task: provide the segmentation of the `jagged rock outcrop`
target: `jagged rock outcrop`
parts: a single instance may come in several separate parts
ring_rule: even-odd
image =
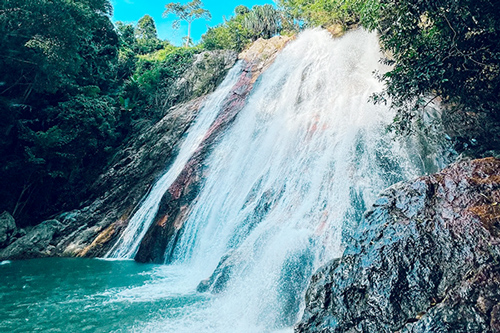
[[[201,281],[197,287],[197,292],[210,292],[214,294],[220,293],[224,291],[234,268],[243,264],[249,259],[244,257],[238,252],[233,250],[227,254],[222,257],[219,263],[211,276],[207,279]]]
[[[135,259],[140,262],[149,262],[162,263],[169,260],[169,254],[166,247],[173,249],[178,235],[188,214],[191,203],[196,197],[203,181],[204,159],[211,150],[213,145],[228,126],[232,123],[243,106],[252,89],[254,84],[261,73],[270,66],[279,52],[291,38],[279,36],[266,40],[260,39],[238,57],[245,62],[244,69],[238,81],[222,104],[221,111],[207,133],[202,143],[190,159],[179,176],[162,198],[159,210],[152,224],[142,241]]]
[[[37,258],[53,256],[56,249],[56,243],[55,241],[57,234],[63,231],[65,227],[63,224],[56,220],[48,220],[32,228],[25,236],[18,239],[4,249],[0,251],[0,260],[13,259],[22,259]]]
[[[187,101],[195,97],[199,97],[214,91],[224,78],[226,73],[232,68],[236,61],[237,55],[236,51],[226,50],[215,50],[213,51],[207,51],[194,55],[194,59],[192,64],[174,84],[165,86],[159,88],[157,93],[159,102],[157,104],[162,107],[170,107],[178,103]]]
[[[500,325],[500,160],[492,158],[458,163],[434,175],[421,177],[415,181],[397,184],[386,190],[361,222],[353,238],[349,241],[342,257],[333,261],[318,271],[312,278],[306,296],[306,308],[302,319],[296,327],[295,332],[499,332]]]
[[[454,149],[467,155],[476,158],[491,156],[500,157],[500,119],[493,117],[489,114],[469,112],[468,110],[456,109],[448,105],[442,113],[442,119],[443,127],[454,144]]]

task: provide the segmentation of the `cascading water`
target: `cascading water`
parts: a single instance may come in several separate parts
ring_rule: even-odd
[[[135,255],[138,249],[140,243],[157,212],[162,197],[181,172],[184,166],[203,140],[206,133],[220,110],[221,104],[229,92],[236,82],[241,72],[241,64],[238,64],[232,68],[225,79],[217,90],[208,99],[202,108],[195,122],[189,131],[187,136],[182,143],[177,156],[173,164],[168,170],[155,184],[132,217],[120,238],[109,252],[106,257],[110,258],[127,259],[132,259]]]
[[[381,190],[396,182],[414,177],[427,171],[424,166],[440,167],[437,156],[421,156],[421,139],[404,142],[393,140],[386,130],[394,115],[386,106],[374,105],[368,102],[369,96],[383,88],[373,74],[374,70],[384,70],[378,62],[381,56],[376,35],[361,30],[350,32],[340,39],[334,39],[324,30],[311,30],[303,33],[282,51],[273,64],[260,78],[246,104],[231,127],[214,147],[206,162],[206,178],[175,245],[166,251],[172,253],[171,264],[159,270],[156,282],[115,295],[116,300],[131,299],[141,302],[156,297],[178,300],[172,311],[165,311],[152,321],[135,329],[142,331],[185,332],[261,332],[289,330],[300,316],[305,289],[312,273],[326,262],[341,255],[343,241],[349,241],[349,228],[353,227]],[[129,258],[134,254],[151,218],[144,217],[156,207],[161,196],[157,192],[164,191],[194,148],[213,119],[212,111],[205,110],[199,116],[208,118],[190,132],[175,164],[158,183],[133,218],[134,224],[111,253],[113,257]],[[227,92],[237,70],[233,70],[223,87]],[[204,288],[213,292],[200,294],[195,290],[201,281]],[[221,100],[223,91],[219,91],[214,99]],[[131,231],[138,233],[129,240]]]

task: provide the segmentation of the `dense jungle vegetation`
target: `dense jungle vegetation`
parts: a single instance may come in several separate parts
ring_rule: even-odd
[[[194,55],[207,50],[225,49],[240,51],[257,38],[269,38],[277,34],[292,34],[306,27],[322,26],[327,28],[335,25],[346,29],[360,25],[379,32],[387,55],[386,63],[393,66],[391,71],[379,75],[388,84],[385,94],[374,97],[376,103],[390,99],[398,111],[394,126],[401,133],[409,132],[421,122],[424,107],[432,100],[439,100],[448,110],[448,122],[462,125],[453,127],[457,144],[463,148],[478,147],[477,154],[499,147],[500,97],[500,13],[497,2],[483,0],[453,0],[449,1],[409,0],[281,0],[277,8],[271,5],[253,7],[237,6],[233,15],[222,24],[208,29],[196,46],[188,35],[185,46],[179,47],[158,38],[155,23],[150,16],[143,16],[136,25],[111,22],[112,6],[108,0],[2,0],[0,7],[0,180],[0,211],[8,210],[22,226],[38,223],[53,214],[75,208],[90,195],[89,187],[106,166],[120,145],[140,129],[139,123],[144,120],[155,121],[161,113],[155,100],[158,90],[170,86],[191,65]],[[182,18],[182,4],[172,2],[171,12]],[[183,101],[175,98],[166,104],[170,106]]]

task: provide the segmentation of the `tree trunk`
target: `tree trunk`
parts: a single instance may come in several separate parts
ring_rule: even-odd
[[[191,26],[191,22],[188,22],[188,34],[186,42],[186,47],[189,47],[190,39]]]

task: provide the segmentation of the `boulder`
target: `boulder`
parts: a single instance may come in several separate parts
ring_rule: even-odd
[[[13,238],[17,232],[17,229],[14,218],[7,212],[5,210],[0,216],[0,248],[4,248],[10,244],[13,240]]]
[[[52,251],[55,250],[55,244],[52,244],[56,234],[62,231],[65,226],[57,220],[49,220],[41,223],[33,228],[24,236],[18,239],[0,252],[0,260],[13,260],[35,258],[45,257],[53,255]]]
[[[500,160],[491,158],[458,163],[436,174],[419,178],[415,181],[397,184],[385,191],[360,223],[341,258],[334,260],[322,268],[312,277],[306,296],[306,306],[302,319],[295,327],[296,332],[486,332],[499,332],[500,326],[500,204]]]
[[[197,292],[209,292],[213,294],[218,294],[223,292],[226,288],[230,278],[233,273],[234,269],[239,266],[244,266],[246,263],[246,259],[238,251],[232,250],[227,254],[222,257],[213,273],[208,279],[201,281],[197,287]]]

